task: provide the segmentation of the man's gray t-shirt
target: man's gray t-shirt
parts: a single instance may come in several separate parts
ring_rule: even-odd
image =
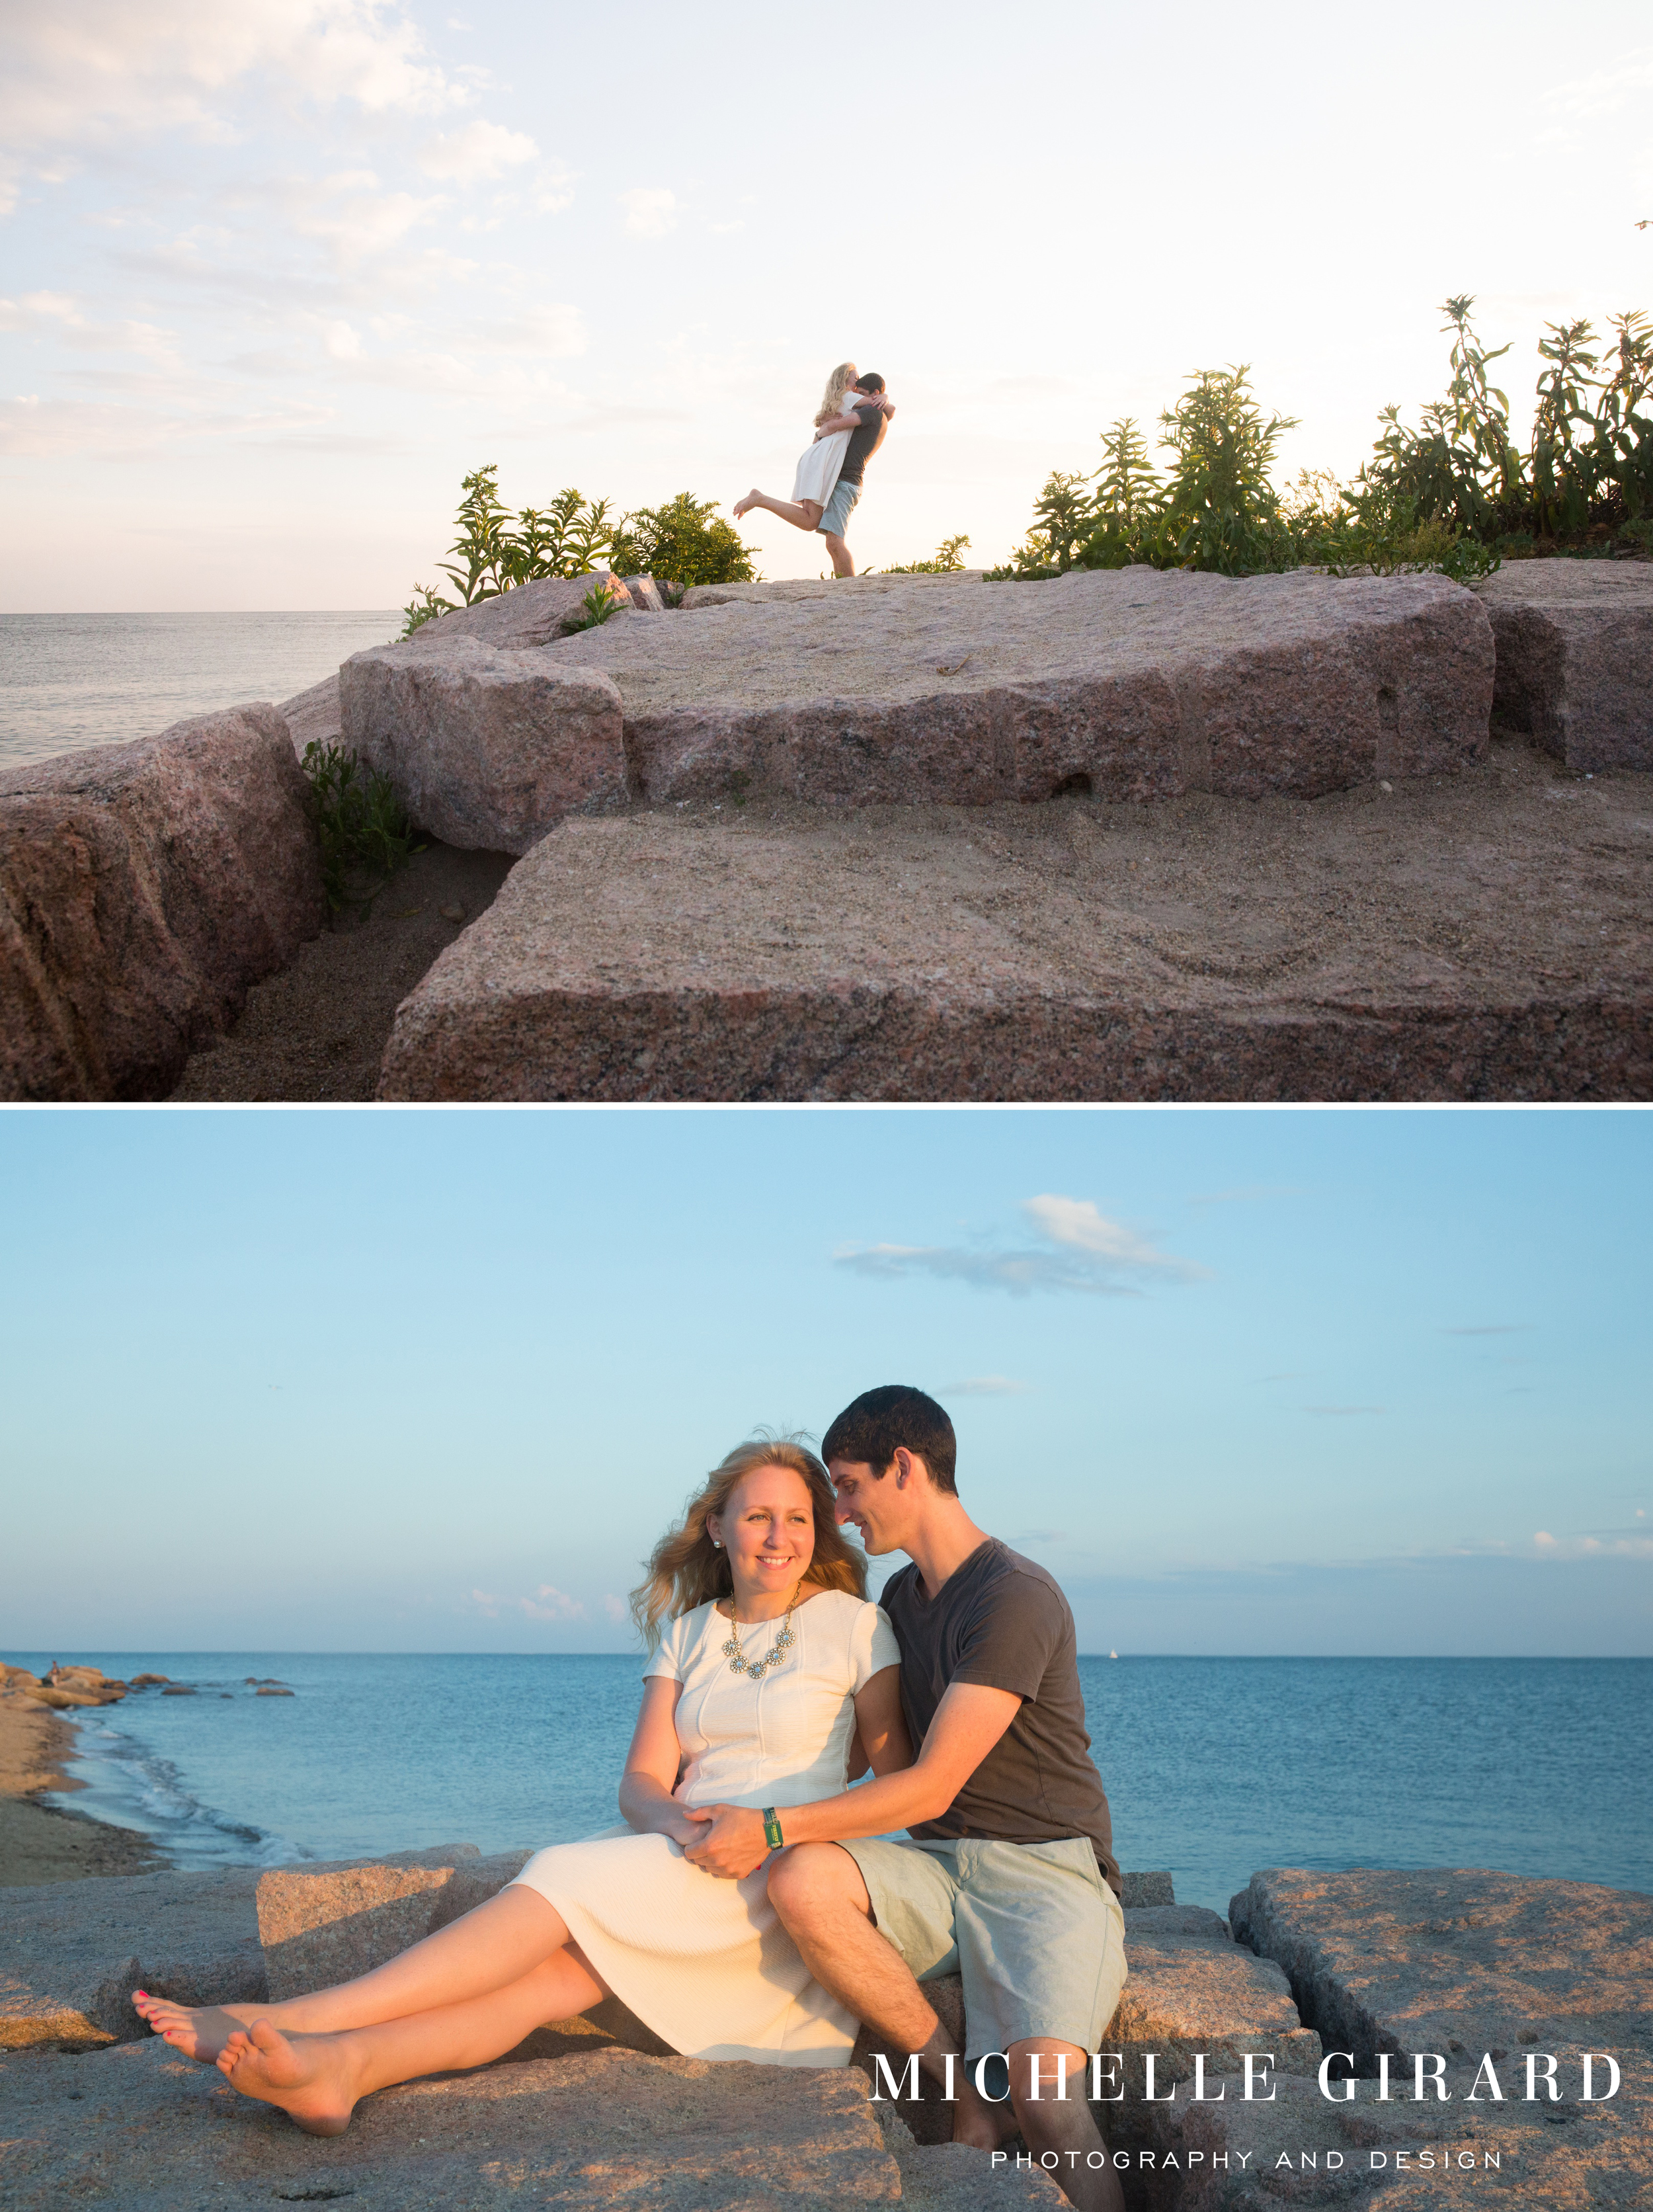
[[[933,1601],[926,1597],[917,1565],[909,1565],[890,1580],[880,1596],[902,1648],[901,1690],[904,1715],[916,1753],[946,1689],[956,1681],[1010,1692],[1023,1700],[1006,1730],[939,1818],[910,1829],[917,1839],[975,1838],[1036,1844],[1084,1835],[1091,1842],[1103,1877],[1119,1891],[1108,1802],[1092,1759],[1077,1670],[1076,1633],[1071,1610],[1059,1585],[1046,1570],[990,1537],[959,1565]]]
[[[840,480],[860,484],[863,482],[866,461],[877,441],[882,428],[883,412],[881,407],[868,402],[854,404],[847,410],[856,415],[859,427],[851,434],[840,472]]]

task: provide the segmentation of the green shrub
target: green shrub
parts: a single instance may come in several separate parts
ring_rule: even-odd
[[[653,575],[684,586],[757,580],[751,550],[742,542],[732,522],[715,519],[717,502],[697,501],[686,490],[660,507],[643,509],[627,516],[614,540],[611,565],[617,575]]]
[[[893,566],[883,571],[866,570],[864,574],[942,574],[960,572],[965,565],[961,556],[971,544],[968,535],[959,534],[943,540],[933,558]]]
[[[364,917],[380,890],[415,853],[422,851],[387,775],[372,768],[362,770],[353,750],[313,739],[306,745],[301,764],[311,782],[313,811],[319,839],[323,878],[329,909],[336,913],[348,903],[359,902]]]

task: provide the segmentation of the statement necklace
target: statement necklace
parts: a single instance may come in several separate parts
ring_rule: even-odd
[[[781,1662],[795,1641],[792,1624],[801,1587],[801,1578],[791,1597],[781,1628],[767,1654],[761,1661],[751,1662],[743,1656],[738,1638],[738,1624],[735,1617],[735,1600],[731,1598],[731,1635],[721,1649],[729,1658],[732,1671],[747,1674],[756,1681],[761,1681],[769,1670]]]

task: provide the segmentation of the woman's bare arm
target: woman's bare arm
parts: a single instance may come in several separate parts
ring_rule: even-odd
[[[619,1788],[619,1810],[629,1825],[641,1833],[659,1832],[685,1846],[704,1837],[709,1815],[684,1808],[672,1795],[680,1768],[680,1747],[675,1727],[675,1711],[682,1685],[662,1675],[645,1680],[643,1700]]]

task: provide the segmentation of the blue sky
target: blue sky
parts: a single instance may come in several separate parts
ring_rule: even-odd
[[[982,1524],[1047,1564],[1068,1589],[1088,1651],[1638,1655],[1652,1650],[1653,1488],[1647,1414],[1650,1121],[1640,1113],[1449,1111],[607,1111],[12,1113],[0,1125],[7,1519],[0,1608],[12,1648],[623,1650],[619,1605],[646,1551],[704,1469],[758,1423],[819,1431],[858,1389],[896,1379],[933,1389],[959,1429],[961,1494]]]
[[[971,0],[904,0],[863,15],[741,0],[709,10],[639,0],[617,11],[559,0],[146,0],[9,6],[0,106],[0,489],[11,522],[0,557],[0,605],[13,610],[389,606],[436,574],[461,473],[491,459],[513,503],[544,501],[568,483],[633,507],[687,488],[728,505],[754,480],[784,493],[827,369],[847,352],[884,370],[902,408],[855,521],[861,563],[909,559],[965,531],[979,558],[1007,553],[1048,470],[1093,468],[1101,427],[1121,413],[1153,420],[1194,368],[1249,361],[1265,404],[1302,419],[1285,460],[1353,471],[1388,402],[1414,409],[1444,387],[1441,301],[1474,292],[1486,336],[1516,342],[1504,366],[1517,423],[1528,420],[1543,323],[1652,305],[1651,43],[1635,0],[1580,0],[1559,19],[1534,0],[1398,1],[1380,15],[1282,0],[1156,9],[1089,0],[1014,11]],[[751,526],[769,574],[816,574],[814,543],[766,517]]]

